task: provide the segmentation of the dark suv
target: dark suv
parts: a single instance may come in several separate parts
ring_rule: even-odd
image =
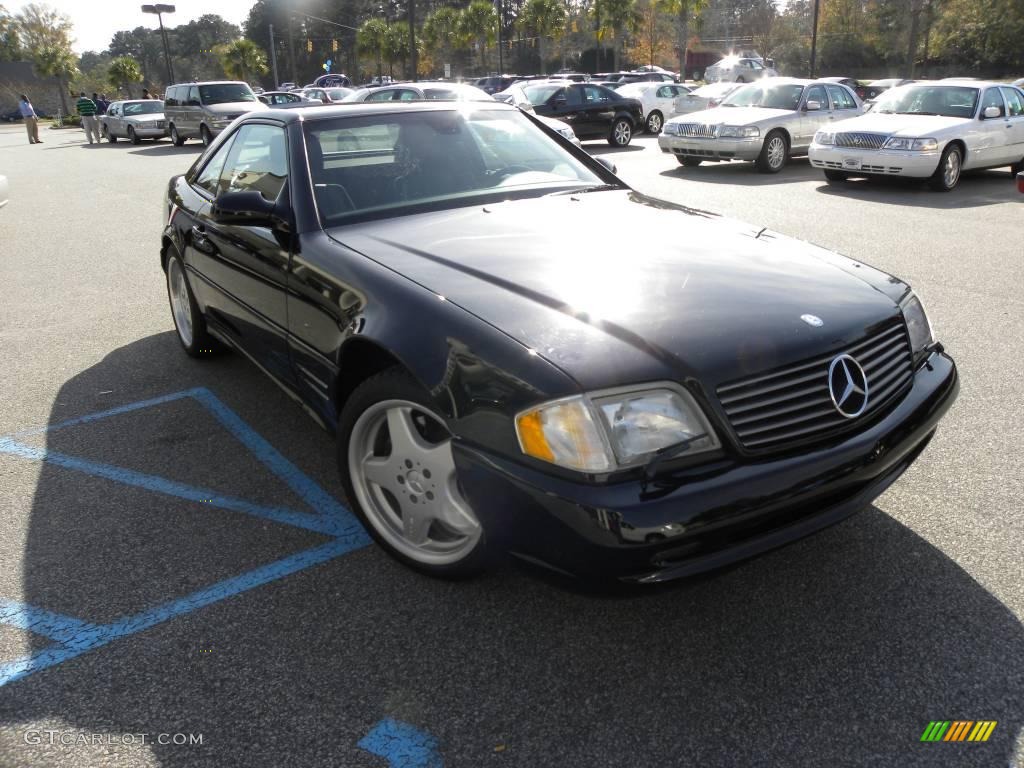
[[[592,83],[581,83],[550,81],[524,87],[524,91],[532,104],[537,114],[561,120],[569,124],[580,141],[606,138],[612,146],[624,147],[630,143],[634,131],[645,123],[640,100],[621,96],[611,89]]]

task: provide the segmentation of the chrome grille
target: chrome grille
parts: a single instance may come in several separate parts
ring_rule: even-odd
[[[849,347],[768,373],[763,373],[718,387],[717,394],[733,429],[744,448],[759,450],[784,447],[789,444],[822,438],[862,422],[883,408],[904,392],[913,375],[912,355],[903,319],[898,317],[879,331]],[[835,409],[829,392],[828,375],[831,360],[844,353],[852,356],[862,367],[868,380],[869,402],[864,414],[855,419],[847,419]]]
[[[881,148],[887,139],[888,135],[870,133],[850,132],[835,133],[835,146],[848,148],[877,150]]]
[[[702,138],[716,138],[717,126],[698,123],[678,123],[678,133],[682,136]]]

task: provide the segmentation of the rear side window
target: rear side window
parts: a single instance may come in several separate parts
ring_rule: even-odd
[[[982,112],[989,107],[995,107],[999,109],[999,117],[1005,116],[1005,109],[1003,101],[999,88],[990,88],[985,91],[981,108]]]
[[[178,95],[179,87],[173,86],[168,88],[165,94],[165,107],[171,107],[178,106]]]
[[[828,93],[832,100],[835,109],[856,109],[856,102],[846,89],[837,85],[829,85],[827,88]]]

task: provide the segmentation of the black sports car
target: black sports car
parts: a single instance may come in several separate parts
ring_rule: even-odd
[[[378,542],[396,558],[429,574],[466,574],[480,569],[497,553],[508,552],[563,572],[647,582],[695,573],[784,544],[838,521],[875,499],[923,451],[959,389],[955,365],[935,340],[921,304],[905,282],[834,253],[637,193],[597,162],[517,109],[503,104],[420,102],[254,112],[234,122],[168,190],[168,217],[160,251],[175,326],[185,352],[200,358],[225,345],[244,353],[338,437],[337,462],[348,502]],[[658,242],[637,243],[635,232],[666,233]]]

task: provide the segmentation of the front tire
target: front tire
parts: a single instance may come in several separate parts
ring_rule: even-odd
[[[172,316],[179,341],[187,354],[195,358],[208,357],[220,351],[220,344],[207,333],[206,324],[187,279],[183,262],[173,247],[168,256],[166,268],[167,288]]]
[[[618,147],[624,147],[629,145],[632,137],[632,125],[630,121],[624,118],[620,118],[614,121],[608,141],[611,146]]]
[[[481,571],[487,563],[484,529],[461,491],[451,449],[452,438],[444,419],[433,410],[428,393],[404,370],[394,366],[366,380],[353,391],[343,406],[338,425],[338,467],[347,500],[370,534],[390,556],[409,567],[434,577],[452,578],[469,576]]]
[[[129,126],[127,130],[127,137],[130,142],[134,145],[140,144],[140,140],[137,135],[133,127]]]
[[[645,126],[648,133],[655,135],[660,134],[663,126],[663,117],[660,111],[655,110],[648,115]]]
[[[780,131],[775,130],[769,133],[766,137],[759,155],[755,163],[757,170],[762,173],[771,174],[780,172],[785,165],[788,158],[789,147],[785,135]]]
[[[846,182],[849,177],[848,173],[841,171],[826,169],[824,172],[824,176],[829,183],[839,183]]]
[[[185,142],[185,138],[181,137],[175,124],[171,124],[169,131],[169,135],[172,142],[175,146],[179,147],[183,146]]]
[[[108,126],[104,125],[103,128],[103,134],[107,139],[109,143],[116,143],[117,137],[113,135],[110,131]]]
[[[679,163],[685,167],[692,168],[699,167],[703,161],[699,158],[676,155],[676,158]]]
[[[929,181],[929,185],[934,191],[947,192],[951,191],[958,185],[962,172],[962,165],[963,155],[958,145],[949,145],[943,152],[935,172]]]
[[[212,141],[212,135],[208,127],[204,124],[200,126],[200,136],[204,147],[208,147]]]

